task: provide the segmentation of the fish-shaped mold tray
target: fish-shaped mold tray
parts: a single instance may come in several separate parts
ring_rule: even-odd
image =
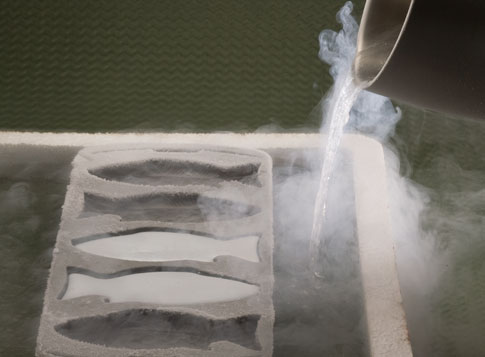
[[[44,300],[44,305],[37,341],[36,356],[225,356],[272,356],[274,312],[272,300],[273,282],[272,184],[270,156],[263,151],[199,145],[124,145],[86,148],[80,151],[74,161]]]

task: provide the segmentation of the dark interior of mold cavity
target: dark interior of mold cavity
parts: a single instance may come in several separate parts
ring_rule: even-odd
[[[309,255],[308,242],[311,232],[316,185],[319,179],[319,172],[310,166],[317,165],[317,152],[310,151],[306,153],[293,150],[276,150],[271,153],[274,162],[273,175],[274,199],[274,266],[275,282],[273,296],[275,311],[274,340],[274,357],[368,356],[367,336],[359,262],[357,237],[355,231],[355,209],[351,162],[350,158],[344,153],[337,170],[338,176],[331,179],[330,194],[321,254],[324,279],[315,278],[308,265]]]
[[[240,202],[236,202],[227,200],[206,197],[195,193],[172,193],[144,196],[140,196],[117,199],[112,199],[87,193],[84,194],[84,210],[80,216],[81,218],[105,214],[112,214],[120,216],[124,220],[130,221],[137,220],[148,220],[168,222],[199,222],[236,219],[254,215],[260,212],[260,208]]]
[[[184,313],[170,312],[148,309],[134,309],[109,314],[105,316],[97,316],[75,319],[59,325],[55,326],[57,332],[69,338],[98,345],[117,348],[146,349],[182,347],[207,350],[212,342],[228,341],[253,350],[260,350],[260,345],[256,337],[256,330],[260,316],[252,315],[221,320],[210,319],[199,316]]]
[[[148,160],[150,161],[128,163],[116,166],[108,166],[90,171],[91,174],[109,180],[136,184],[155,185],[206,185],[215,186],[225,181],[237,181],[246,184],[259,186],[258,173],[259,165],[255,164],[245,164],[226,167],[217,166],[198,162],[169,160]]]

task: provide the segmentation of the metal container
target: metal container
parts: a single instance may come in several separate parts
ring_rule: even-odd
[[[481,0],[367,0],[358,37],[357,55],[354,62],[354,77],[359,84],[365,86],[367,90],[418,106],[450,114],[480,119],[485,118],[485,20],[485,1]]]

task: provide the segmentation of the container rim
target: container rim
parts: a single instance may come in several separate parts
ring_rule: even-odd
[[[416,1],[417,0],[367,0],[364,9],[358,34],[357,45],[357,50],[352,69],[354,80],[360,85],[367,87],[371,87],[379,78],[385,70],[395,51],[404,33]],[[381,54],[383,58],[376,58],[376,56],[358,56],[378,40],[378,35],[383,31],[390,30],[399,27],[399,31],[393,41],[392,47],[385,51]],[[376,66],[380,61],[382,64]],[[372,69],[373,65],[376,68]],[[391,17],[389,10],[391,10]]]

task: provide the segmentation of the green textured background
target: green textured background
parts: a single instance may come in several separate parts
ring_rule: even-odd
[[[228,130],[237,131],[253,130],[263,125],[276,124],[284,128],[317,127],[320,122],[308,120],[309,113],[332,83],[326,66],[318,58],[318,33],[325,28],[337,28],[335,15],[345,1],[289,0],[173,0],[116,1],[110,0],[65,1],[61,0],[33,1],[3,0],[0,11],[0,129],[20,130],[71,131],[175,130],[190,131]],[[363,1],[356,1],[355,14],[362,12]]]

